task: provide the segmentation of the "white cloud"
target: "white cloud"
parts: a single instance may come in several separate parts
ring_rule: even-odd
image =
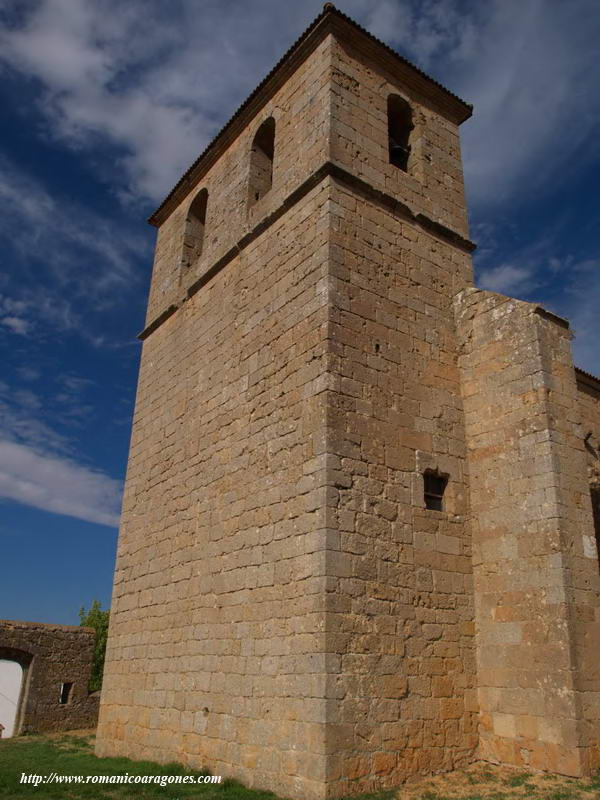
[[[32,367],[28,365],[21,365],[17,370],[18,375],[23,381],[32,382],[37,381],[41,377],[41,373],[39,369]]]
[[[25,318],[28,308],[25,302],[0,294],[0,325],[4,326],[14,334],[25,336],[31,332],[32,326],[31,322]]]
[[[532,268],[521,266],[521,267],[510,264],[501,264],[501,265],[481,271],[478,282],[482,288],[495,292],[512,295],[517,295],[531,290],[537,283],[534,277],[534,272]]]
[[[132,258],[147,245],[140,235],[136,235],[125,229],[116,229],[112,221],[90,209],[77,204],[68,198],[55,194],[51,196],[40,182],[4,159],[0,159],[0,199],[4,213],[0,217],[0,231],[25,258],[38,258],[42,255],[47,268],[62,285],[68,285],[71,292],[85,294],[92,290],[97,294],[104,294],[128,284],[137,278]],[[27,226],[28,237],[15,237],[15,231]],[[13,300],[15,312],[19,312],[18,300]]]
[[[571,255],[558,257],[560,235],[553,230],[545,237],[514,251],[510,261],[494,265],[502,250],[502,236],[491,228],[484,231],[487,252],[475,260],[484,263],[477,270],[477,284],[482,288],[516,297],[531,302],[538,303],[568,320],[574,334],[573,351],[575,364],[593,374],[600,375],[600,315],[598,311],[600,300],[600,257],[578,259]]]
[[[367,28],[380,38],[392,44],[449,88],[474,105],[474,115],[461,129],[466,183],[470,202],[480,208],[500,205],[559,183],[564,169],[571,173],[599,154],[598,123],[600,116],[600,94],[597,89],[597,43],[600,36],[600,20],[596,0],[572,0],[568,3],[539,0],[493,0],[465,5],[457,0],[385,0],[367,3],[362,0],[347,0],[348,11],[362,15]]]
[[[591,373],[600,376],[600,315],[598,311],[600,303],[600,258],[577,261],[571,258],[566,258],[559,267],[557,260],[554,261],[554,269],[561,269],[564,273],[564,287],[559,296],[548,303],[550,308],[570,321],[571,328],[574,334],[573,349],[575,362],[578,366]]]
[[[14,69],[37,80],[42,87],[41,102],[52,134],[80,148],[104,141],[121,150],[116,171],[105,170],[106,179],[121,183],[119,194],[160,200],[227,118],[322,6],[318,0],[295,4],[264,0],[232,0],[225,6],[215,0],[183,0],[176,4],[134,0],[126,4],[111,0],[39,0],[17,26],[0,28],[0,56]],[[595,77],[600,21],[595,0],[573,0],[569,3],[548,3],[541,0],[493,0],[466,6],[458,0],[341,0],[339,7],[475,105],[475,117],[463,127],[465,169],[470,198],[480,205],[505,202],[526,179],[528,192],[556,178],[576,153],[582,163],[593,148],[600,106]]]
[[[0,439],[0,497],[47,511],[66,515],[109,526],[118,526],[121,483],[100,472],[81,465],[64,456],[53,456],[41,453],[30,446]]]
[[[51,126],[52,134],[80,146],[104,140],[122,150],[118,165],[128,179],[127,189],[135,196],[159,200],[202,150],[221,123],[251,89],[305,23],[308,10],[294,10],[288,4],[235,2],[226,13],[221,3],[188,1],[173,6],[136,0],[126,4],[110,0],[82,0],[74,5],[70,0],[40,0],[17,26],[0,28],[0,50],[3,60],[16,70],[39,81],[43,88],[42,105]],[[265,41],[264,32],[267,26],[272,35]],[[115,171],[104,177],[115,179]]]
[[[101,312],[124,300],[129,292],[139,287],[141,275],[139,264],[140,257],[150,256],[150,241],[139,232],[133,232],[125,225],[119,225],[88,208],[78,205],[68,198],[53,196],[33,177],[0,157],[0,200],[3,210],[0,220],[0,234],[13,250],[13,270],[20,278],[12,284],[12,294],[0,294],[0,323],[17,334],[28,335],[41,323],[60,331],[77,331],[94,344],[102,343],[82,318],[88,311]]]
[[[25,336],[30,331],[31,325],[27,320],[12,316],[7,316],[0,319],[0,323],[11,330],[13,333]]]
[[[90,381],[73,374],[59,375],[54,380],[48,379],[45,383],[43,397],[30,389],[18,389],[0,381],[0,499],[12,501],[44,510],[110,526],[118,525],[121,490],[121,482],[77,459],[73,441],[43,420],[50,412],[70,430],[77,425],[80,418],[89,416],[91,408],[84,403],[82,393],[93,385]],[[57,387],[58,393],[52,394],[53,385]]]
[[[18,403],[15,392],[5,384],[0,384],[0,438],[15,441],[20,441],[35,449],[64,454],[71,453],[72,447],[67,437],[59,433],[51,427],[42,419],[40,414],[32,414],[25,408]]]
[[[469,199],[480,206],[499,205],[558,185],[565,170],[571,174],[598,154],[597,135],[600,110],[600,95],[597,90],[597,42],[600,35],[600,17],[595,0],[574,0],[568,3],[549,3],[537,0],[494,0],[482,5],[487,14],[481,20],[476,43],[468,57],[449,60],[449,78],[454,88],[474,104],[474,116],[462,129],[464,163]]]
[[[363,0],[349,0],[345,5],[351,15],[356,14],[363,17],[364,26],[377,37],[386,42],[393,41],[403,53],[408,53],[421,69],[430,69],[437,58],[446,58],[450,55],[454,59],[468,56],[473,50],[474,44],[478,36],[481,23],[477,8],[473,6],[468,17],[458,3],[453,0],[420,0],[416,2],[389,0],[367,3]]]

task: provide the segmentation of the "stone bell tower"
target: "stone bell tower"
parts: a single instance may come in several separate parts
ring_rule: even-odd
[[[295,798],[319,800],[399,784],[408,776],[460,767],[473,757],[479,742],[468,452],[460,369],[482,373],[472,362],[458,364],[470,345],[457,335],[453,297],[467,298],[458,314],[476,316],[457,126],[471,115],[470,107],[329,4],[223,128],[150,219],[158,232],[122,518],[97,752],[187,763]]]

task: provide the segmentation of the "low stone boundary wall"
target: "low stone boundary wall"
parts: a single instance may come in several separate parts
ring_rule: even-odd
[[[15,661],[24,669],[13,735],[93,727],[97,724],[100,692],[90,694],[88,690],[96,631],[91,628],[6,620],[0,620],[0,658]]]

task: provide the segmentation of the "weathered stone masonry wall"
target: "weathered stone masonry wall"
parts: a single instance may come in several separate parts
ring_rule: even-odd
[[[326,334],[327,323],[328,185],[318,187],[212,280],[144,343],[117,563],[98,752],[119,753],[204,766],[286,794],[317,796],[324,777],[325,674],[328,670],[323,627],[326,582],[324,552]]]
[[[285,211],[144,342],[119,544],[98,752],[181,760],[297,796],[322,796],[324,775],[325,674],[330,668],[324,644],[326,448],[327,290],[329,183],[325,180]],[[159,230],[148,317],[151,322],[173,303],[180,304],[187,288],[260,221],[268,217],[326,157],[327,138],[329,47],[327,38],[289,80]],[[249,148],[257,126],[271,114],[276,121],[273,187],[263,199],[246,211]],[[185,215],[192,198],[203,185],[209,189],[205,244],[200,262],[186,275],[178,268]]]
[[[600,489],[600,382],[580,372],[576,373],[578,396],[578,404],[582,421],[582,431],[587,452],[588,474],[590,486]]]
[[[329,552],[328,651],[340,655],[339,672],[328,679],[328,774],[330,797],[398,784],[411,775],[452,768],[468,760],[477,744],[472,588],[469,531],[466,525],[466,472],[464,423],[455,357],[457,347],[451,297],[473,281],[470,253],[424,231],[363,186],[336,181],[331,199],[330,340],[333,389],[328,392],[328,450],[333,459],[328,500],[328,526],[337,537],[339,552]],[[467,235],[457,126],[433,110],[426,99],[371,63],[359,50],[334,42],[332,64],[331,158],[370,187],[405,202],[413,215],[423,214]],[[388,164],[387,95],[398,91],[410,100],[416,125],[411,140],[414,154],[407,173]],[[445,514],[424,508],[423,471],[436,468],[450,476]]]
[[[458,126],[432,106],[431,100],[411,86],[406,75],[399,79],[397,71],[382,69],[380,64],[375,67],[371,58],[361,50],[359,40],[355,46],[335,40],[332,47],[332,80],[330,153],[332,160],[376,188],[397,197],[409,206],[415,214],[422,214],[468,238],[468,228]],[[411,153],[407,173],[389,163],[388,146],[387,96],[395,92],[406,98],[412,108],[414,128],[410,137]]]
[[[410,775],[463,764],[475,747],[473,634],[468,532],[464,524],[466,479],[463,422],[453,354],[456,349],[451,297],[472,280],[469,253],[426,232],[413,216],[427,210],[435,220],[453,223],[455,198],[449,190],[438,196],[431,176],[390,173],[372,187],[389,193],[387,202],[326,177],[184,302],[185,292],[244,234],[273,211],[329,158],[362,179],[373,179],[341,140],[350,133],[362,145],[371,129],[341,118],[348,90],[361,113],[371,102],[377,78],[358,61],[332,67],[334,42],[329,36],[160,228],[147,322],[175,303],[180,308],[145,339],[122,519],[97,752],[183,761],[298,797],[324,797],[396,784]],[[246,214],[246,158],[256,127],[271,113],[277,122],[273,189]],[[192,198],[202,186],[209,189],[205,244],[200,262],[187,275],[179,267],[184,218]],[[446,159],[460,170],[456,128],[411,97],[440,164]],[[424,510],[422,471],[435,466],[450,474],[449,511],[442,515]],[[389,196],[415,201],[406,218],[390,207]],[[374,137],[387,143],[387,120],[379,113]],[[347,88],[345,71],[351,68],[360,88]],[[465,234],[464,212],[457,229]],[[387,162],[387,145],[378,156]]]
[[[19,707],[15,724],[15,734],[65,730],[91,727],[96,724],[99,701],[98,694],[89,695],[88,690],[95,637],[95,630],[88,628],[6,620],[0,620],[0,658],[17,661],[23,667],[23,682]],[[61,684],[73,682],[70,703],[59,704]]]
[[[159,228],[158,233],[146,323],[149,324],[172,304],[178,304],[191,284],[198,279],[221,257],[264,218],[278,208],[287,196],[327,160],[329,114],[330,70],[332,39],[328,36],[258,113],[255,118]],[[275,151],[272,189],[258,202],[248,207],[248,186],[251,144],[257,129],[270,116],[275,120]],[[190,204],[199,191],[205,187],[208,191],[208,199],[203,250],[200,259],[194,267],[183,271],[180,267],[185,221]]]
[[[456,346],[451,296],[471,281],[470,257],[422,231],[348,188],[336,183],[331,214],[331,369],[336,377],[335,390],[328,393],[328,449],[335,461],[328,525],[339,534],[339,553],[329,553],[328,649],[341,655],[339,674],[330,676],[328,746],[332,796],[398,784],[410,776],[455,767],[467,761],[477,745],[472,591],[469,532],[466,526],[466,484],[464,427],[455,358]],[[450,476],[446,513],[425,510],[422,472],[435,467]]]
[[[469,460],[477,632],[478,678],[482,728],[479,755],[490,760],[578,775],[597,765],[598,691],[599,578],[597,561],[584,542],[593,533],[583,443],[568,328],[533,305],[473,289],[458,295],[456,324],[462,339],[460,359]]]
[[[598,665],[598,653],[600,653],[600,601],[597,601],[595,609],[595,624],[588,624],[586,631],[578,637],[579,646],[582,651],[580,658],[579,667],[582,671],[581,677],[586,691],[582,702],[583,712],[588,728],[587,735],[592,756],[589,761],[589,769],[597,768],[600,762],[600,671]],[[590,488],[600,491],[600,382],[576,370],[577,388],[577,405],[581,421],[581,435],[584,442],[587,465],[587,481]],[[595,563],[600,573],[599,534],[586,526],[582,531],[585,556]],[[582,502],[584,509],[591,499],[589,494]],[[595,586],[593,577],[590,585]]]
[[[531,306],[473,289],[457,125],[469,109],[331,12],[326,33],[304,60],[283,65],[273,92],[252,100],[243,123],[191,174],[153,220],[160,223],[125,492],[97,752],[182,761],[302,800],[332,797],[396,785],[408,777],[459,766],[475,756],[580,775],[596,763],[598,719],[598,570],[587,546],[591,522],[586,460],[567,331]],[[273,188],[255,204],[247,206],[250,147],[257,128],[271,115],[276,123]],[[386,102],[390,92],[408,98],[415,124],[407,173],[388,164]],[[202,256],[189,270],[180,267],[185,222],[192,199],[205,187],[209,193]],[[423,471],[435,468],[449,476],[443,512],[424,509]]]

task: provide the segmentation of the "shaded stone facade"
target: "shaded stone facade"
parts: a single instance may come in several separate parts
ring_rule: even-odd
[[[86,728],[96,726],[99,703],[99,693],[89,694],[88,690],[96,631],[89,628],[7,620],[0,620],[0,658],[17,662],[24,669],[15,722],[14,735]]]
[[[590,458],[582,425],[598,430],[597,380],[581,402],[565,323],[530,305],[474,289],[458,133],[471,108],[329,6],[225,127],[152,217],[158,232],[123,509],[97,746],[99,754],[182,761],[296,798],[334,797],[399,784],[410,776],[451,769],[478,757],[577,775],[596,767],[600,679],[592,658],[600,627],[599,576],[589,491]],[[249,202],[252,150],[258,129],[269,119],[275,123],[271,186]],[[401,169],[390,162],[389,97],[398,95],[410,105],[409,151]],[[204,192],[200,255],[189,264],[190,209],[199,192]],[[429,474],[446,484],[441,511],[428,506],[424,489]]]
[[[591,507],[585,425],[598,429],[600,406],[587,394],[582,398],[572,360],[568,324],[535,305],[470,288],[457,296],[461,370],[469,461],[478,665],[479,704],[481,719],[480,754],[485,758],[578,776],[598,766],[600,755],[599,569]]]

